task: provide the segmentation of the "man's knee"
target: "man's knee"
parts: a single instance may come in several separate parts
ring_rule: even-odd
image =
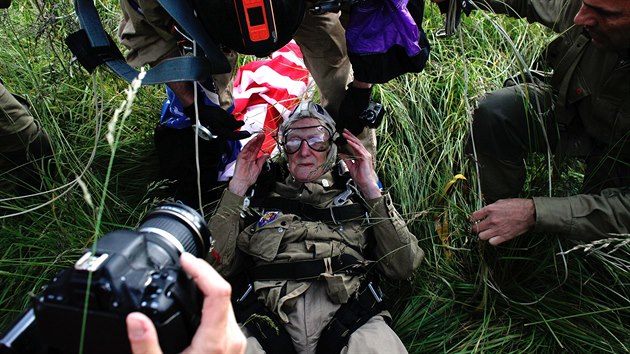
[[[350,337],[347,346],[342,350],[342,354],[360,353],[364,354],[369,353],[408,353],[403,344],[391,327],[387,324],[382,316],[378,315],[373,317],[366,323],[355,331]]]

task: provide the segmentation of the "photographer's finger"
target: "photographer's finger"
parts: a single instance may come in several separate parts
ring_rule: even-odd
[[[132,312],[126,318],[127,330],[128,336],[133,354],[161,354],[162,352],[160,347],[156,330],[151,320],[144,314],[137,312]]]
[[[195,281],[198,287],[204,295],[203,312],[200,325],[189,351],[185,352],[223,353],[244,352],[245,340],[236,322],[230,302],[231,286],[204,260],[195,257],[185,252],[181,257],[181,263],[183,268]]]
[[[230,288],[229,283],[221,277],[221,275],[208,263],[204,260],[196,257],[189,253],[186,252],[181,255],[180,261],[182,266],[186,273],[190,275],[195,281],[200,290],[206,295],[212,294],[216,291],[222,292],[224,287]]]

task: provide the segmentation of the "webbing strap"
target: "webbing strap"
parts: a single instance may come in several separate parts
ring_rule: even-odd
[[[385,308],[382,301],[382,293],[377,285],[370,281],[365,281],[358,291],[357,296],[352,298],[338,309],[331,320],[321,333],[320,337],[317,344],[316,354],[340,353],[347,344],[351,335],[359,328],[370,320],[374,316],[379,314]]]
[[[317,279],[321,274],[341,274],[358,275],[366,273],[368,261],[361,261],[349,254],[343,254],[339,256],[316,260],[278,263],[259,265],[254,267],[248,271],[249,276],[254,280],[293,280],[297,281]]]
[[[196,41],[204,51],[205,56],[209,59],[212,66],[210,71],[214,74],[225,73],[229,73],[231,70],[230,64],[225,56],[210,37],[198,18],[194,14],[194,10],[188,1],[176,0],[157,0],[160,4],[179,25],[182,29]]]
[[[335,224],[352,220],[365,219],[367,216],[367,210],[362,204],[358,203],[327,208],[318,208],[314,206],[297,200],[293,200],[280,197],[269,197],[257,201],[253,200],[250,206],[257,207],[266,210],[279,210],[283,212],[298,215],[303,218],[312,221],[331,222]]]
[[[160,4],[164,7],[184,31],[192,35],[202,48],[206,56],[184,56],[165,60],[148,71],[141,84],[145,85],[181,81],[201,81],[209,78],[212,74],[230,72],[230,66],[226,58],[203,30],[199,20],[195,17],[192,9],[186,1],[168,0],[159,0]],[[81,48],[89,55],[96,58],[98,64],[104,64],[119,76],[129,82],[138,76],[139,71],[130,66],[124,59],[104,29],[93,0],[75,0],[75,9],[82,29],[87,36],[89,43],[88,48]],[[78,56],[73,47],[74,54]]]

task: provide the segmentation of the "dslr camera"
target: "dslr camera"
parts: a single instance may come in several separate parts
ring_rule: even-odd
[[[146,314],[155,324],[163,351],[167,353],[178,353],[189,345],[199,324],[201,315],[202,297],[193,280],[184,272],[179,263],[181,252],[188,252],[198,257],[205,258],[211,244],[211,237],[205,221],[194,209],[179,203],[165,203],[150,211],[136,230],[118,230],[107,234],[95,242],[71,268],[62,270],[44,287],[42,293],[34,298],[32,305],[8,331],[0,341],[0,353],[132,353],[126,331],[126,316],[131,312],[138,311]]]

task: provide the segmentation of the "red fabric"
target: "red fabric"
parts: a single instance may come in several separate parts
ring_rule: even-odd
[[[307,88],[311,81],[309,74],[304,64],[302,54],[297,45],[293,41],[272,54],[270,59],[257,60],[241,66],[237,72],[234,83],[234,116],[245,121],[244,129],[254,133],[263,131],[266,135],[262,150],[259,154],[270,153],[276,148],[275,136],[279,125],[283,120],[306,94]]]

